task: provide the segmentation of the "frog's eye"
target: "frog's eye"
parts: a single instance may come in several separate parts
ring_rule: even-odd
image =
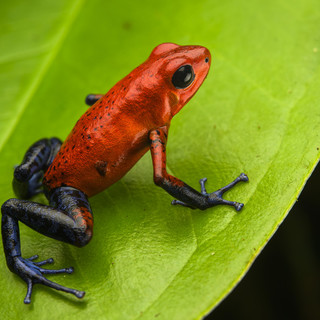
[[[174,86],[178,89],[182,89],[188,87],[193,81],[195,76],[194,73],[193,69],[191,65],[183,65],[185,66],[181,66],[174,74],[172,78],[172,82]]]

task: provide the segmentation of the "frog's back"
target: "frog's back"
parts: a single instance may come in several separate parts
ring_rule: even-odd
[[[44,179],[44,184],[50,189],[66,185],[76,188],[84,192],[89,196],[99,193],[121,178],[142,156],[148,149],[148,128],[151,123],[146,123],[140,120],[144,119],[143,114],[139,114],[137,108],[123,92],[127,90],[124,79],[115,86],[103,97],[92,106],[87,111],[79,120],[67,138],[53,162],[46,172]]]
[[[148,133],[153,129],[166,126],[168,128],[172,118],[194,94],[198,89],[207,73],[207,65],[205,71],[199,71],[197,76],[202,81],[195,81],[186,91],[172,83],[172,77],[183,66],[196,63],[202,66],[204,57],[210,55],[207,49],[199,46],[181,46],[168,43],[160,45],[154,49],[148,59],[115,85],[109,92],[92,106],[79,120],[66,140],[44,177],[43,183],[50,190],[64,185],[74,187],[91,196],[100,192],[121,178],[142,156],[149,148]]]

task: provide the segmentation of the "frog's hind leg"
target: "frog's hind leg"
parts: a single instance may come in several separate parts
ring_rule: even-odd
[[[78,298],[82,298],[85,292],[65,287],[50,281],[44,277],[45,274],[61,273],[72,273],[74,268],[68,268],[56,270],[48,270],[41,267],[45,264],[53,263],[53,259],[49,259],[39,262],[33,261],[39,256],[34,256],[28,259],[22,258],[21,254],[19,230],[19,220],[23,223],[42,234],[55,239],[81,247],[87,244],[90,240],[92,236],[93,221],[92,212],[86,195],[77,189],[69,187],[55,188],[52,193],[47,195],[51,206],[40,204],[26,200],[14,199],[10,199],[3,204],[1,208],[2,216],[2,234],[4,249],[7,265],[10,270],[18,275],[27,283],[28,288],[24,303],[30,303],[32,288],[34,284],[42,284],[58,290],[73,294]]]
[[[101,98],[105,95],[102,94],[90,94],[86,96],[85,103],[90,106],[91,106],[95,103]]]
[[[21,164],[16,167],[14,171],[13,188],[15,193],[18,198],[23,199],[28,199],[37,194],[43,192],[42,185],[42,181],[43,175],[46,171],[49,166],[60,149],[62,143],[60,139],[54,138],[49,139],[42,139],[33,144],[27,151]]]

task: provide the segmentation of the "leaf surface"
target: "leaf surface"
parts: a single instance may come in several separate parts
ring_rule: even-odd
[[[228,183],[243,171],[249,175],[250,183],[241,184],[227,194],[227,198],[245,203],[245,209],[239,213],[228,207],[218,207],[204,211],[170,206],[171,196],[153,185],[151,159],[149,153],[120,181],[107,190],[91,199],[95,222],[94,237],[88,246],[79,249],[42,236],[20,224],[23,256],[38,254],[43,258],[53,257],[58,268],[73,265],[76,271],[73,275],[50,277],[52,280],[87,292],[83,302],[38,285],[34,291],[32,305],[27,307],[22,303],[26,288],[25,283],[9,272],[1,251],[1,313],[9,320],[23,315],[25,319],[154,319],[199,319],[221,301],[244,275],[255,258],[283,220],[298,196],[319,158],[320,104],[320,4],[315,0],[271,1],[164,1],[157,3],[148,1],[112,3],[108,1],[33,1],[2,2],[0,6],[0,104],[0,191],[1,203],[14,196],[11,187],[13,166],[20,162],[27,148],[39,138],[57,136],[64,139],[81,114],[85,112],[84,98],[88,92],[105,92],[117,81],[146,59],[153,47],[162,42],[174,42],[180,44],[200,44],[209,48],[213,56],[212,70],[197,94],[172,122],[168,148],[168,171],[198,189],[198,179],[208,177],[207,190],[213,191]],[[45,202],[44,197],[38,197],[36,201]]]

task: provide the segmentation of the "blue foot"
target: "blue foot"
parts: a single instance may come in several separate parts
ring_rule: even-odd
[[[53,274],[66,273],[71,274],[73,271],[73,267],[55,270],[44,269],[40,267],[46,264],[51,264],[55,261],[51,258],[43,261],[37,262],[33,262],[39,257],[36,255],[28,259],[25,259],[19,256],[14,257],[13,260],[12,271],[21,277],[27,284],[27,293],[23,303],[27,304],[31,304],[31,296],[34,283],[35,284],[42,284],[49,287],[75,295],[78,298],[83,298],[85,292],[65,287],[49,280],[44,277],[43,274]]]
[[[243,173],[241,173],[234,181],[222,188],[216,191],[211,193],[207,193],[205,186],[205,184],[207,180],[207,178],[200,179],[201,193],[203,195],[207,197],[208,197],[208,201],[209,203],[208,207],[211,207],[215,205],[221,205],[221,204],[233,206],[236,210],[236,211],[240,211],[243,208],[244,204],[233,201],[229,201],[222,198],[223,194],[229,190],[233,187],[239,182],[244,181],[242,182],[247,182],[249,179],[247,175]],[[194,209],[195,208],[179,200],[173,200],[171,205],[180,205],[192,208]]]

